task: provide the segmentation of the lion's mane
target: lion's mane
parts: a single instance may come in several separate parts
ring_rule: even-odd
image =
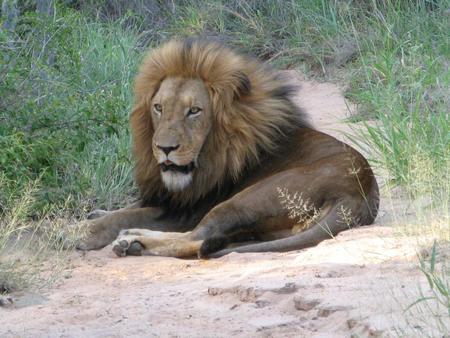
[[[135,105],[130,117],[135,165],[135,179],[143,200],[169,204],[185,207],[192,206],[213,191],[220,191],[224,185],[229,185],[239,180],[254,167],[260,165],[262,160],[275,151],[294,126],[307,126],[302,113],[293,103],[291,98],[294,88],[283,76],[257,60],[243,56],[216,42],[193,39],[181,40],[172,40],[153,50],[145,57],[135,81]],[[153,155],[151,143],[154,131],[151,119],[151,101],[163,80],[168,77],[201,78],[208,89],[212,104],[214,120],[212,128],[202,148],[191,186],[180,192],[170,193],[166,190],[160,176],[160,169]]]

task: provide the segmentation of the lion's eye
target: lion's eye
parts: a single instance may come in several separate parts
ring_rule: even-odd
[[[162,106],[159,104],[154,104],[154,109],[157,114],[160,115],[162,111]]]
[[[188,112],[187,116],[196,116],[200,114],[202,110],[202,109],[196,106],[193,107],[192,106]]]

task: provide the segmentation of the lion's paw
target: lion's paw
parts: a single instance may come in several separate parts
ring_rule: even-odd
[[[198,254],[198,258],[206,258],[211,254],[225,248],[229,243],[229,239],[225,236],[215,236],[213,237],[207,238],[207,239],[203,241],[197,254]]]
[[[136,256],[141,256],[145,247],[137,240],[137,236],[129,235],[121,235],[112,243],[113,248],[112,249],[115,254],[120,257],[131,256],[129,255]]]

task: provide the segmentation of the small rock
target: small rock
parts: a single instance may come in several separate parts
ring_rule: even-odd
[[[358,322],[354,319],[348,319],[346,322],[347,326],[349,329],[353,329],[357,324]]]
[[[7,296],[0,296],[0,307],[8,307],[12,305],[13,305],[14,302],[12,298]]]
[[[331,314],[335,312],[342,311],[348,311],[352,309],[352,307],[344,306],[331,306],[333,307],[322,308],[318,310],[317,315],[320,317],[327,317]]]
[[[296,292],[298,288],[296,284],[291,282],[292,283],[287,283],[282,287],[278,289],[274,289],[273,292],[279,294],[287,294]]]
[[[223,293],[223,291],[221,289],[212,287],[209,287],[207,291],[208,295],[215,296],[216,296]]]
[[[317,315],[320,317],[328,317],[331,313],[335,312],[329,309],[319,309]]]
[[[294,301],[295,310],[296,309],[300,311],[309,311],[316,307],[320,302],[319,300],[307,300],[302,297],[298,296],[296,296],[293,301]]]

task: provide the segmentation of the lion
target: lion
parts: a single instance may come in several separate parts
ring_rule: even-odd
[[[257,60],[240,54],[218,42],[195,39],[171,40],[148,53],[139,70],[134,86],[135,102],[130,118],[135,166],[134,175],[141,199],[130,207],[111,212],[100,212],[99,217],[88,221],[88,236],[78,247],[84,250],[99,249],[111,243],[117,256],[138,255],[156,255],[178,257],[218,257],[231,252],[280,252],[307,248],[332,237],[347,228],[372,224],[377,214],[379,203],[377,182],[367,160],[355,149],[313,128],[300,108],[293,103],[292,96],[298,89],[279,72]],[[297,193],[308,204],[300,226],[280,200],[279,191],[285,188]]]

